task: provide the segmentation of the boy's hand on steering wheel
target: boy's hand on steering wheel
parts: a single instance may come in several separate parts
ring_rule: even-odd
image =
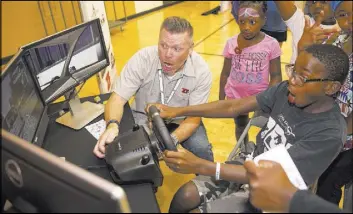
[[[187,150],[181,147],[178,147],[178,152],[165,150],[163,154],[163,158],[169,168],[174,171],[178,173],[187,174],[198,174],[202,165],[202,159],[194,155],[194,154]]]
[[[153,105],[156,106],[160,113],[161,118],[166,119],[171,119],[176,117],[176,108],[174,107],[169,107],[169,106],[157,103],[150,103],[146,105],[145,111],[148,115],[149,107]]]

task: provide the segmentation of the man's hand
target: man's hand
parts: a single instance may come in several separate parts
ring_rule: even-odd
[[[178,152],[170,151],[164,151],[163,156],[163,158],[169,168],[176,172],[184,174],[194,174],[199,173],[201,165],[203,160],[199,158],[192,153],[185,149],[181,147],[178,147]]]
[[[245,161],[244,166],[247,172],[247,176],[249,180],[250,188],[250,200],[252,204],[256,207],[261,209],[267,212],[289,212],[289,207],[290,201],[292,197],[297,190],[292,184],[289,180],[284,170],[280,164],[276,162],[272,161],[267,161],[261,160],[257,167],[253,161]]]
[[[298,43],[298,51],[304,50],[307,47],[313,44],[321,44],[326,43],[331,44],[328,42],[333,42],[335,38],[337,38],[340,32],[336,29],[322,29],[321,26],[322,20],[323,22],[324,13],[325,12],[321,11],[313,26],[310,26],[310,18],[307,16],[305,16],[305,25],[302,37],[301,38]]]
[[[95,146],[93,152],[96,156],[100,158],[104,158],[105,156],[105,146],[110,143],[117,137],[119,133],[119,129],[116,123],[111,123],[100,137]]]
[[[172,119],[178,116],[177,113],[177,108],[173,107],[169,107],[169,106],[157,103],[151,103],[146,105],[145,112],[148,114],[149,107],[152,105],[155,105],[160,112],[160,114],[161,118],[166,119]]]

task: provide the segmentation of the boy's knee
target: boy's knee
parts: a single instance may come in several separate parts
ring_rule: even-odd
[[[174,196],[172,201],[171,204],[169,212],[188,212],[198,207],[200,203],[201,203],[199,194],[197,188],[194,183],[190,181],[182,186],[177,192]]]

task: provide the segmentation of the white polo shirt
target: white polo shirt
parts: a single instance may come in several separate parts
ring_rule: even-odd
[[[128,101],[135,94],[135,99],[131,106],[136,123],[143,126],[147,121],[147,117],[144,110],[147,103],[161,103],[161,95],[159,73],[159,69],[161,69],[161,64],[158,55],[158,46],[151,46],[142,49],[132,56],[123,69],[121,73],[117,78],[113,87],[113,91]],[[212,76],[208,65],[200,55],[193,51],[191,55],[186,61],[184,68],[179,71],[170,79],[162,72],[165,100],[166,101],[180,78],[182,79],[168,105],[174,107],[179,107],[202,104],[207,102],[209,97],[212,80]]]

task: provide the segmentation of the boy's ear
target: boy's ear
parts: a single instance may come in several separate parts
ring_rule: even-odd
[[[335,94],[340,90],[341,86],[342,86],[340,82],[336,81],[331,81],[333,82],[329,82],[327,85],[326,83],[325,92],[328,96],[331,96]]]

